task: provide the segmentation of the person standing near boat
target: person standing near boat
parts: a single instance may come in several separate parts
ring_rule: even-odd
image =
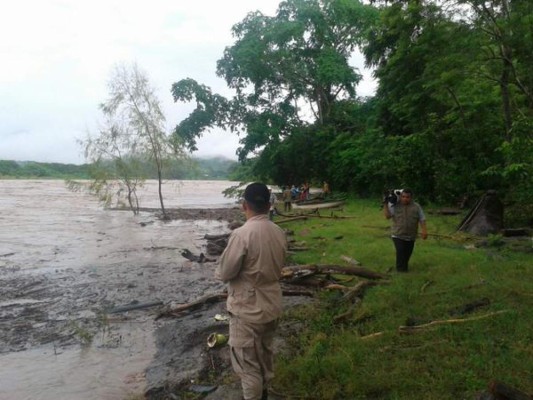
[[[278,226],[269,220],[267,215],[270,207],[268,187],[261,183],[252,183],[245,188],[243,206],[246,217],[246,223],[231,234],[226,248],[220,258],[216,273],[217,277],[228,284],[227,308],[230,315],[229,341],[231,362],[234,370],[240,377],[244,400],[263,400],[268,398],[267,387],[268,383],[273,377],[273,339],[282,311],[282,294],[279,281],[287,250],[287,241],[284,231]]]
[[[270,205],[269,218],[272,222],[274,214],[276,213],[276,209],[275,204],[276,206],[277,197],[275,193],[273,193],[272,189],[269,189],[270,195]]]
[[[413,192],[409,189],[403,189],[400,195],[399,201],[395,204],[386,203],[383,208],[385,217],[392,220],[392,238],[396,252],[396,268],[398,272],[408,272],[408,264],[413,251],[418,232],[418,226],[420,225],[422,231],[421,236],[424,241],[427,237],[426,218],[420,205],[413,201]]]
[[[292,208],[292,191],[288,186],[283,188],[283,192],[282,195],[284,203],[284,211],[286,212],[290,212]]]
[[[331,192],[330,189],[329,185],[327,181],[324,181],[323,183],[323,187],[322,189],[323,193],[323,197],[326,198],[330,195]]]

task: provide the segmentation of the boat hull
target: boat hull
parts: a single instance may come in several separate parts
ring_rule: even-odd
[[[311,210],[316,209],[325,209],[339,207],[345,204],[345,201],[329,201],[327,202],[320,202],[308,204],[303,204],[293,203],[292,206],[293,209]]]

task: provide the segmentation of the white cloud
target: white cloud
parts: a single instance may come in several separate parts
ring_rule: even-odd
[[[173,103],[170,93],[171,84],[183,78],[190,77],[211,87],[215,93],[229,94],[224,81],[215,75],[216,61],[222,56],[224,48],[232,43],[231,26],[243,19],[248,12],[259,9],[266,14],[273,15],[280,0],[196,0],[192,2],[160,0],[144,1],[132,0],[20,0],[3,5],[0,21],[0,102],[0,159],[70,162],[79,163],[84,161],[75,139],[85,137],[87,129],[94,130],[99,116],[98,105],[107,98],[106,84],[113,65],[122,62],[135,62],[148,73],[153,85],[159,89],[159,96],[164,105],[170,129],[190,111],[190,107]],[[223,155],[234,158],[239,139],[234,135],[214,130],[199,139],[199,150],[195,155]]]

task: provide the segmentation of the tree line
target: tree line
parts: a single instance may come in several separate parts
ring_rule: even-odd
[[[94,175],[95,166],[92,164],[84,164],[80,165],[57,163],[48,163],[29,161],[0,160],[0,179],[91,179]],[[164,179],[190,180],[233,180],[233,176],[238,169],[238,162],[221,157],[212,157],[210,158],[192,158],[185,160],[171,160],[163,176]],[[145,161],[140,161],[142,174],[147,179],[157,179],[157,174],[152,163]],[[113,169],[112,163],[110,162],[107,168]]]
[[[379,196],[385,189],[411,187],[420,201],[448,203],[478,195],[489,189],[496,189],[517,219],[526,220],[533,214],[533,73],[533,11],[529,0],[374,0],[369,3],[353,0],[287,0],[280,3],[274,17],[253,11],[232,27],[234,42],[226,47],[216,66],[216,73],[235,94],[228,97],[215,93],[207,86],[190,78],[175,81],[170,90],[175,102],[196,104],[195,109],[170,132],[164,130],[165,117],[147,75],[136,66],[117,65],[109,82],[109,97],[101,106],[103,121],[99,132],[82,141],[87,159],[93,165],[106,167],[91,172],[96,184],[118,179],[133,195],[138,180],[143,178],[142,164],[151,163],[158,179],[161,208],[165,215],[161,184],[170,162],[184,162],[187,152],[197,150],[197,139],[215,126],[240,135],[238,153],[241,165],[234,175],[242,180],[256,179],[281,186],[293,184],[329,182],[333,190],[365,196]],[[377,80],[376,94],[369,97],[358,96],[357,88],[362,78],[360,71],[351,65],[351,59],[358,50]]]
[[[328,181],[334,189],[365,195],[377,195],[387,188],[410,186],[421,199],[449,203],[465,196],[473,196],[487,189],[498,189],[508,205],[531,215],[533,210],[533,73],[533,10],[529,0],[402,0],[361,2],[354,0],[288,0],[280,3],[274,17],[253,11],[232,27],[234,43],[227,47],[216,66],[216,72],[236,94],[228,98],[212,92],[210,88],[189,78],[173,83],[172,92],[175,102],[196,102],[196,109],[176,127],[173,133],[190,150],[196,150],[196,140],[205,130],[217,126],[240,134],[239,158],[253,177],[281,185],[309,181],[313,182]],[[349,63],[356,49],[363,53],[367,67],[372,67],[378,86],[374,97],[361,97],[356,93],[361,73]]]

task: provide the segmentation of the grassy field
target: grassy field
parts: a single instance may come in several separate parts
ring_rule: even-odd
[[[454,232],[462,216],[442,216],[432,213],[431,207],[425,207],[430,238],[417,241],[408,274],[397,274],[394,270],[394,248],[389,236],[389,225],[376,202],[350,201],[342,212],[333,212],[339,216],[353,216],[348,219],[310,218],[280,225],[294,232],[293,239],[310,250],[292,254],[289,261],[293,264],[330,264],[347,265],[342,255],[358,260],[363,266],[374,271],[388,274],[387,282],[366,289],[361,301],[345,301],[341,290],[321,290],[319,306],[314,305],[292,310],[283,318],[302,322],[306,328],[301,334],[290,338],[290,351],[278,356],[273,389],[288,399],[473,399],[495,379],[527,393],[533,393],[533,243],[530,238],[510,241],[497,235],[486,238],[477,238]],[[409,333],[400,332],[399,326],[428,324],[433,321],[443,321]],[[341,284],[352,286],[365,279],[335,274]],[[338,322],[334,317],[351,310],[347,317]],[[321,211],[322,216],[331,215],[331,211]]]

